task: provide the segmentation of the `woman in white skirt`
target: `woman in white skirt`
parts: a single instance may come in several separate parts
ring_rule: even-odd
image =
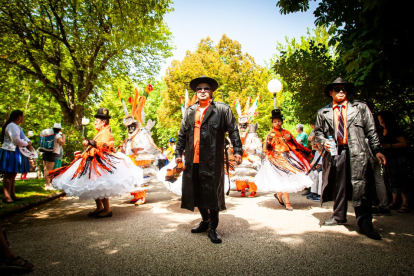
[[[114,148],[114,141],[109,122],[110,116],[107,108],[100,108],[95,116],[95,127],[98,132],[93,140],[84,139],[83,144],[87,149],[80,155],[75,158],[73,162],[69,165],[49,172],[49,176],[52,180],[52,185],[59,190],[64,190],[69,196],[78,196],[81,200],[94,198],[96,202],[96,209],[88,214],[89,217],[99,218],[112,217],[112,213],[109,202],[109,197],[121,196],[135,189],[143,183],[143,174],[142,169],[134,165],[130,158],[121,152],[115,153]]]
[[[269,191],[278,192],[274,195],[281,205],[286,207],[286,210],[293,211],[289,198],[289,193],[300,191],[307,187],[310,187],[314,182],[305,174],[310,168],[309,160],[312,156],[311,150],[299,144],[288,130],[282,128],[283,122],[283,117],[279,109],[272,110],[272,118],[273,128],[267,135],[263,150],[265,157],[261,167],[255,178],[255,182],[259,190],[264,191]]]

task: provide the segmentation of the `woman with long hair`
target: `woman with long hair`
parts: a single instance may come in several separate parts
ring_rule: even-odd
[[[404,133],[398,125],[393,113],[389,111],[382,111],[378,113],[378,119],[380,124],[383,128],[382,133],[380,131],[381,146],[387,159],[387,162],[384,173],[386,183],[392,188],[392,203],[390,204],[390,208],[397,209],[399,213],[408,213],[409,211],[408,205],[410,184],[408,177],[406,158],[406,154],[407,142]],[[398,202],[400,194],[402,199],[402,203],[400,206]]]
[[[287,211],[293,211],[289,198],[289,193],[297,192],[312,186],[313,182],[305,173],[310,169],[309,160],[313,157],[310,149],[303,146],[296,141],[294,136],[287,130],[282,128],[283,122],[283,116],[278,108],[272,111],[272,121],[273,127],[267,136],[264,144],[263,151],[265,154],[265,158],[260,169],[255,178],[258,190],[265,191],[270,191],[277,192],[274,196],[283,207],[284,205]]]
[[[28,149],[32,151],[33,149],[31,141],[27,138],[19,125],[24,122],[24,116],[22,111],[18,110],[11,111],[11,113],[9,118],[3,126],[0,136],[0,141],[2,144],[0,151],[0,172],[4,173],[3,187],[4,195],[2,202],[9,204],[19,200],[15,194],[15,180],[17,173],[23,174],[29,172],[30,169],[29,158],[21,154],[19,147],[28,147]]]

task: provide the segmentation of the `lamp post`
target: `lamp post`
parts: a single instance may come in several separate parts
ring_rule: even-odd
[[[276,79],[272,79],[268,84],[268,88],[269,92],[273,94],[274,98],[274,109],[277,109],[277,105],[276,94],[282,91],[283,86],[281,82],[280,81]]]
[[[82,123],[83,128],[83,132],[82,135],[84,139],[85,137],[85,126],[89,124],[90,120],[88,118],[84,117],[82,119],[81,125]]]

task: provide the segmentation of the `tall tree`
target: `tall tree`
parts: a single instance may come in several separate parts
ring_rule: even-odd
[[[171,55],[169,43],[170,33],[162,18],[169,10],[170,0],[139,0],[135,1],[119,0],[98,1],[94,0],[28,0],[24,1],[12,0],[0,0],[0,65],[12,65],[41,82],[60,107],[66,123],[73,124],[80,130],[80,122],[84,112],[84,104],[97,85],[104,85],[112,77],[124,74],[133,76],[137,80],[145,78],[159,70],[161,60]]]
[[[259,133],[263,136],[270,127],[270,111],[273,106],[273,99],[271,94],[267,90],[267,83],[273,77],[266,68],[256,64],[251,56],[243,52],[240,43],[225,36],[224,34],[217,45],[208,37],[200,41],[195,52],[187,51],[186,55],[182,61],[175,60],[167,70],[165,81],[167,88],[162,94],[162,103],[158,110],[158,120],[171,137],[176,137],[179,129],[182,116],[179,101],[181,96],[184,96],[185,89],[189,89],[189,82],[194,78],[204,75],[211,77],[217,80],[220,84],[218,90],[214,92],[215,100],[229,104],[235,114],[234,102],[237,98],[243,107],[246,102],[247,97],[251,97],[253,101],[257,95],[261,95],[258,111],[260,115],[258,120],[263,120],[259,127]],[[190,89],[190,99],[194,94]]]
[[[414,134],[414,73],[414,53],[411,48],[414,43],[414,22],[411,17],[414,12],[414,1],[368,0],[361,1],[357,0],[320,0],[314,13],[317,26],[333,24],[336,28],[331,40],[331,45],[338,43],[338,53],[343,61],[350,79],[355,82],[361,92],[359,96],[366,100],[375,98],[374,103],[380,108],[386,107],[394,110],[399,117],[409,124]],[[309,0],[278,0],[277,4],[281,13],[285,14],[300,11],[305,11],[309,9]]]
[[[312,35],[309,30],[307,36],[301,37],[299,42],[294,39],[286,39],[287,45],[278,44],[277,48],[280,54],[276,58],[273,68],[277,74],[279,74],[285,83],[284,96],[284,100],[282,104],[283,109],[288,117],[292,117],[298,121],[304,123],[314,123],[317,110],[330,101],[324,97],[322,92],[325,86],[338,76],[342,76],[345,70],[341,60],[337,58],[335,51],[335,47],[329,47],[329,34],[327,29],[319,26]]]

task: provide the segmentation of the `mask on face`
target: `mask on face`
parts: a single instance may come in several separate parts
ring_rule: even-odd
[[[131,134],[136,130],[137,125],[134,123],[129,126],[128,127],[128,133]]]

